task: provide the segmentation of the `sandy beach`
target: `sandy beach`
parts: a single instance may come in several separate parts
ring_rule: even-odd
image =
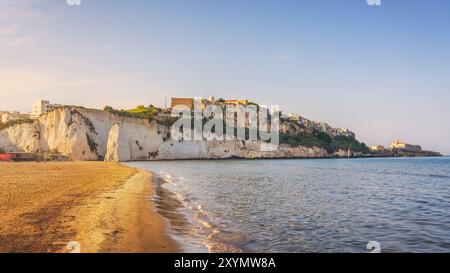
[[[150,180],[153,175],[148,172],[114,163],[92,162],[50,162],[46,163],[0,163],[0,208],[2,212],[0,223],[0,252],[68,252],[67,243],[74,241],[78,243],[82,252],[177,252],[178,248],[174,241],[169,238],[166,232],[166,223],[163,217],[154,211],[150,198],[152,191]]]

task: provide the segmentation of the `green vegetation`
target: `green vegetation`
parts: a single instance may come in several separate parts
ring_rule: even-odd
[[[371,153],[369,149],[366,145],[365,143],[361,143],[355,139],[351,137],[341,136],[339,136],[334,139],[330,145],[330,149],[334,151],[336,151],[340,149],[345,150],[349,150],[357,152],[361,152],[367,154]]]
[[[325,149],[331,153],[335,152],[341,149],[344,150],[350,150],[355,152],[370,153],[369,148],[364,144],[351,137],[342,136],[338,136],[334,138],[327,134],[323,132],[315,132],[312,134],[307,134],[307,133],[295,135],[287,134],[280,134],[280,143],[289,145],[294,147],[299,146],[313,147],[314,146],[321,147]]]
[[[291,134],[280,133],[280,144],[286,144],[294,147],[299,146],[314,147],[312,146],[323,147],[324,143],[319,140],[315,135],[311,134],[299,134],[295,135]]]
[[[333,141],[332,137],[328,134],[323,132],[318,132],[317,134],[316,132],[316,137],[323,143],[332,143]]]
[[[159,110],[159,109],[152,105],[150,105],[147,107],[143,106],[145,105],[141,105],[133,109],[127,110],[120,109],[122,110],[113,109],[115,108],[109,106],[105,106],[103,110],[120,116],[131,117],[135,118],[148,119],[150,120],[158,114]]]
[[[17,120],[10,121],[6,123],[4,123],[0,122],[0,130],[3,130],[9,127],[20,124],[28,123],[32,123],[35,121],[31,119],[19,119]]]

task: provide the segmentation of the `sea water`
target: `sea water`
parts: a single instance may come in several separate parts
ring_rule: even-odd
[[[168,219],[171,234],[186,252],[369,252],[366,248],[369,241],[379,242],[382,252],[450,252],[450,157],[437,158],[382,158],[360,159],[304,159],[282,160],[214,160],[135,162],[128,164],[155,172],[153,201],[159,213]]]

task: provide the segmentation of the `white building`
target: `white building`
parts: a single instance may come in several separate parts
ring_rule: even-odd
[[[350,130],[349,129],[339,128],[335,128],[331,127],[328,123],[317,121],[312,121],[305,118],[299,115],[292,113],[282,114],[282,118],[295,122],[304,126],[311,129],[321,132],[326,133],[331,136],[335,137],[340,136],[344,136],[354,138],[356,139],[356,134]]]
[[[297,122],[299,122],[301,117],[299,115],[292,113],[286,113],[288,114],[283,114],[282,117],[289,120]]]
[[[34,119],[40,118],[38,117],[43,114],[44,114],[53,110],[56,108],[63,106],[59,104],[50,104],[50,102],[46,100],[39,100],[35,102],[32,107],[32,111],[30,117]]]
[[[383,151],[387,149],[383,146],[381,145],[372,145],[374,146],[370,146],[369,149],[374,152]]]
[[[348,129],[340,128],[338,129],[337,130],[337,135],[340,136],[344,136],[354,138],[356,138],[356,134]]]

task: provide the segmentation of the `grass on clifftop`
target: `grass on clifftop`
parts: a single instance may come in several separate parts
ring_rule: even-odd
[[[103,110],[121,116],[137,118],[146,119],[152,119],[158,114],[159,110],[159,109],[152,105],[150,105],[147,107],[143,106],[145,105],[141,105],[133,109],[125,110],[121,109],[121,110],[114,109],[114,108],[109,106],[105,106]]]

